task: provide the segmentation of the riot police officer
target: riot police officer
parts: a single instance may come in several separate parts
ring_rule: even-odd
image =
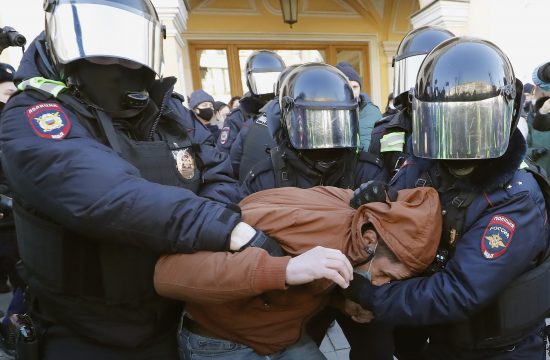
[[[28,284],[33,301],[31,311],[34,320],[44,330],[41,359],[177,359],[176,331],[181,304],[158,297],[153,288],[154,265],[160,254],[204,250],[238,250],[244,247],[270,243],[269,239],[240,220],[239,212],[231,204],[241,199],[227,156],[220,154],[210,141],[209,132],[192,119],[173,92],[174,78],[157,78],[161,69],[163,28],[150,0],[97,1],[60,0],[45,2],[46,31],[37,38],[24,55],[16,80],[21,92],[10,99],[1,117],[2,166],[15,194],[14,212],[24,280]]]
[[[386,117],[376,123],[371,135],[371,141],[368,151],[375,154],[381,154],[384,161],[385,168],[390,177],[398,169],[408,152],[405,145],[407,140],[411,133],[411,119],[408,96],[410,90],[414,85],[420,65],[428,53],[441,42],[454,36],[451,32],[442,28],[430,26],[424,26],[411,31],[402,39],[392,63],[394,71],[393,102],[399,112]]]
[[[218,148],[228,154],[238,134],[245,123],[250,123],[252,118],[258,114],[260,109],[270,100],[274,98],[274,86],[281,71],[285,69],[285,63],[280,56],[274,52],[267,50],[260,50],[252,53],[247,60],[245,69],[246,75],[246,81],[249,93],[239,100],[239,107],[229,113],[225,120],[217,142]]]
[[[545,359],[545,343],[541,329],[550,305],[547,295],[550,263],[547,256],[549,247],[549,231],[545,198],[550,192],[544,178],[523,161],[526,150],[525,139],[516,128],[521,106],[522,84],[516,79],[508,57],[497,47],[488,41],[466,37],[450,39],[436,46],[428,55],[420,68],[412,97],[412,153],[390,183],[396,189],[430,185],[438,190],[444,211],[444,224],[438,266],[433,266],[434,275],[374,286],[365,278],[355,275],[347,295],[373,311],[378,321],[415,326],[427,325],[429,343],[423,342],[420,353],[402,359]]]
[[[358,117],[358,102],[345,75],[332,66],[320,63],[309,63],[297,67],[286,76],[279,91],[280,126],[276,125],[279,119],[273,119],[271,126],[272,136],[276,145],[268,149],[269,157],[261,161],[251,168],[242,183],[243,193],[248,194],[275,187],[294,186],[307,188],[318,185],[326,185],[344,188],[351,188],[369,179],[374,178],[380,174],[381,162],[374,156],[357,152]],[[267,151],[260,143],[260,149],[246,151]]]

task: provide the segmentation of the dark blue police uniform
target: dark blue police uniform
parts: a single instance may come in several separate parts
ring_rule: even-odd
[[[213,146],[211,134],[202,126],[197,126],[179,100],[171,96],[174,79],[167,78],[156,82],[150,92],[150,101],[145,110],[134,118],[110,119],[102,112],[81,102],[58,81],[25,81],[21,85],[27,89],[12,98],[2,114],[0,128],[4,171],[16,195],[15,215],[24,277],[35,300],[33,314],[46,329],[43,356],[47,359],[177,359],[176,329],[182,304],[156,296],[153,286],[154,267],[159,254],[205,250],[227,250],[231,233],[241,216],[226,205],[240,200],[241,195],[232,173],[228,157]],[[45,52],[42,34],[26,51],[16,78],[20,80],[51,76],[37,49]]]
[[[439,162],[410,156],[393,179],[392,186],[398,189],[415,187],[424,184],[426,177],[440,193],[443,204],[449,204],[448,197],[462,190],[477,192],[476,196],[467,208],[462,232],[454,245],[454,250],[444,269],[431,276],[391,282],[361,293],[361,303],[372,310],[379,321],[394,324],[416,326],[428,325],[429,343],[423,356],[428,359],[545,359],[545,345],[541,330],[544,325],[543,316],[526,328],[508,329],[508,338],[502,338],[498,334],[500,327],[510,326],[515,320],[524,318],[523,312],[530,309],[514,308],[516,314],[500,315],[501,324],[497,319],[499,295],[519,276],[536,267],[548,249],[549,231],[544,197],[533,175],[525,170],[519,170],[527,146],[520,132],[516,131],[512,137],[507,151],[501,158],[479,161],[483,162],[466,181],[460,180],[452,181]],[[538,288],[521,295],[536,300]],[[485,332],[489,334],[494,330],[495,337],[489,339],[477,336]]]

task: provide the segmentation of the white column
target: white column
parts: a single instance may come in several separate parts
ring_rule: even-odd
[[[382,45],[384,52],[387,58],[387,62],[388,84],[388,88],[392,93],[393,89],[393,71],[392,62],[393,58],[397,52],[398,47],[401,42],[395,41],[383,41]],[[384,94],[382,104],[385,100],[387,103],[387,98],[388,94]]]
[[[421,6],[426,5],[411,16],[412,27],[417,28],[426,25],[432,25],[444,27],[458,36],[464,35],[468,33],[469,16],[470,8],[470,0],[437,0],[430,3],[426,1],[421,2]]]
[[[186,29],[188,13],[183,0],[152,0],[162,23],[166,26],[167,37],[164,41],[164,67],[163,74],[165,77],[170,76],[175,76],[178,80],[175,86],[175,90],[180,93],[187,96],[192,92],[192,82],[187,42],[181,35]]]

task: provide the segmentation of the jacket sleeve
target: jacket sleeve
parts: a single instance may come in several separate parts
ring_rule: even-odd
[[[232,145],[236,138],[245,120],[243,115],[240,109],[236,109],[229,114],[225,119],[224,124],[217,141],[217,148],[226,153],[229,153]]]
[[[541,210],[540,200],[534,200],[527,190],[516,194],[502,201],[500,206],[493,207],[483,213],[468,229],[456,246],[455,254],[444,270],[431,276],[393,282],[374,288],[367,298],[362,298],[361,303],[370,305],[378,321],[408,325],[425,325],[465,320],[488,304],[511,282],[518,276],[533,266],[534,260],[547,246],[548,230],[545,220],[546,213]],[[494,228],[495,216],[509,218],[515,226],[513,231],[508,233],[509,237],[502,235],[503,243],[495,246],[506,246],[500,255],[489,258],[483,255],[482,247],[486,236],[492,237],[498,230],[507,229],[498,225]],[[523,186],[520,182],[514,186]]]
[[[79,122],[77,116],[64,108],[65,121],[70,122],[71,127],[67,136],[57,140],[40,137],[27,118],[26,110],[37,102],[24,93],[12,100],[2,115],[0,133],[3,154],[2,164],[7,177],[17,194],[28,204],[71,230],[89,237],[109,241],[128,242],[162,253],[169,252],[189,252],[197,250],[227,250],[231,231],[240,220],[240,215],[229,210],[225,206],[198,196],[186,189],[149,182],[141,177],[139,171],[112,150],[98,142]]]
[[[227,154],[218,150],[215,145],[211,131],[203,125],[191,115],[191,111],[187,109],[177,99],[172,99],[172,109],[179,115],[178,119],[184,128],[188,129],[188,135],[192,138],[192,143],[199,146],[198,156],[201,164],[202,184],[197,195],[226,204],[231,203],[238,203],[242,198],[239,184],[236,180]]]
[[[243,127],[237,136],[232,146],[231,147],[229,155],[234,174],[238,179],[240,168],[240,164],[243,154],[243,146],[244,140],[248,132],[249,127]]]
[[[369,148],[371,139],[372,130],[376,122],[382,118],[382,114],[376,105],[370,102],[368,102],[359,114],[359,136],[361,141],[361,145],[366,152]]]
[[[291,257],[271,257],[265,250],[258,248],[248,248],[243,251],[235,253],[225,252],[200,252],[192,254],[179,254],[160,257],[156,265],[154,281],[156,290],[160,296],[196,303],[221,303],[253,296],[272,290],[285,290],[286,268]],[[197,269],[207,269],[207,271],[197,271]]]

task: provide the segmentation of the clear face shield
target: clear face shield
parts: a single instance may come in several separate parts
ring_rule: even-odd
[[[318,104],[298,103],[289,110],[285,120],[291,144],[296,149],[322,149],[345,148],[356,148],[358,143],[358,111],[357,106],[343,106],[339,107],[333,106],[319,107]]]
[[[417,75],[423,60],[428,55],[424,54],[419,55],[411,56],[399,60],[395,60],[394,65],[394,76],[393,95],[395,99],[397,96],[409,90],[415,86]]]
[[[280,72],[254,72],[250,74],[251,79],[250,83],[251,87],[251,91],[256,95],[273,94]]]
[[[72,4],[70,0],[60,0],[54,9],[53,13],[46,13],[47,21],[47,32],[49,44],[53,49],[56,60],[62,64],[66,64],[79,59],[99,59],[114,58],[123,59],[146,66],[160,76],[163,59],[162,50],[163,29],[155,14],[153,9],[148,2],[133,0],[112,1],[108,0],[90,0]]]
[[[507,99],[502,95],[482,100],[469,102],[425,102],[417,100],[413,93],[412,100],[412,131],[413,153],[419,157],[437,159],[485,159],[501,157],[505,152],[508,145],[514,101]]]

